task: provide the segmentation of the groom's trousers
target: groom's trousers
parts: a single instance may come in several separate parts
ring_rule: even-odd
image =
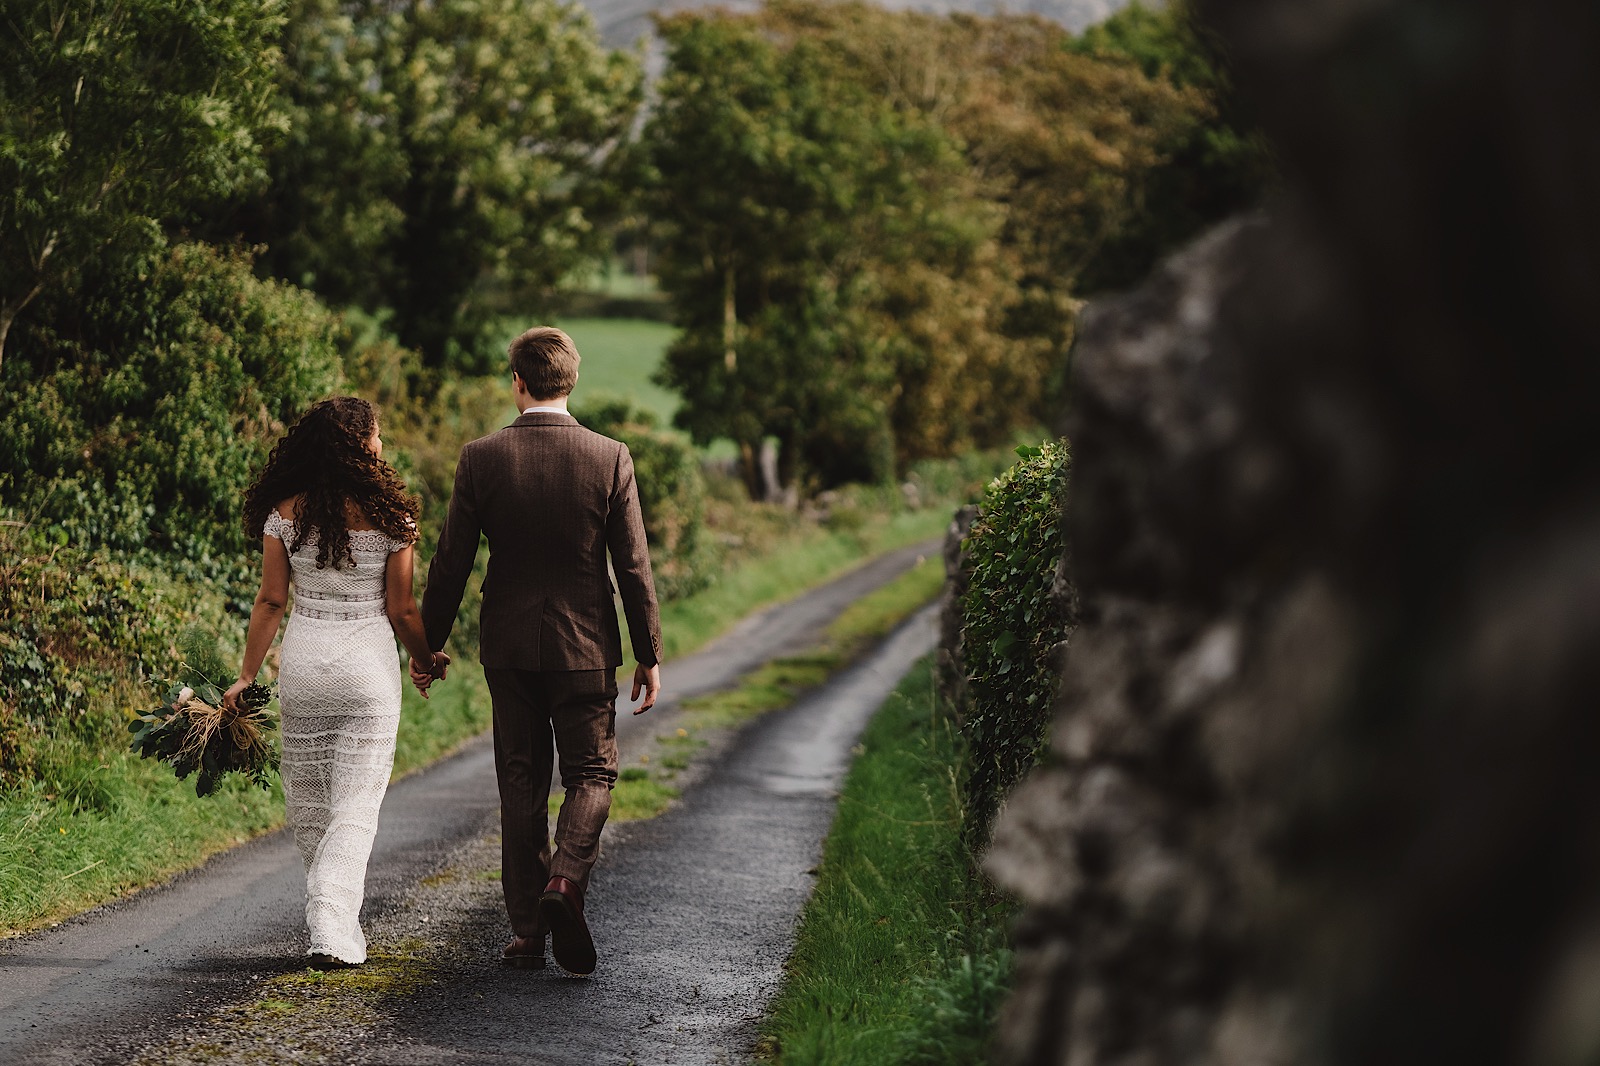
[[[587,890],[589,875],[598,854],[599,836],[608,816],[618,759],[615,735],[615,704],[618,692],[614,671],[537,671],[485,667],[485,674],[492,698],[494,747],[502,811],[502,888],[512,928],[517,936],[534,937],[545,932],[539,925],[538,899],[551,875],[565,877]],[[560,808],[552,846],[548,822],[548,804],[553,762],[558,766],[565,795]]]

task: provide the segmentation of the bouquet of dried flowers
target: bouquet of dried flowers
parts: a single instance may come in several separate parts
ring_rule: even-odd
[[[215,792],[227,773],[240,773],[262,788],[271,788],[270,772],[277,767],[278,759],[267,738],[277,725],[271,706],[274,695],[269,687],[255,683],[242,693],[243,712],[234,712],[222,707],[224,687],[212,679],[228,675],[214,640],[208,641],[202,635],[190,630],[179,643],[184,655],[177,679],[157,681],[158,691],[164,691],[162,706],[137,715],[128,725],[133,737],[130,749],[143,757],[159,759],[171,766],[180,781],[197,772],[196,794],[202,798]]]

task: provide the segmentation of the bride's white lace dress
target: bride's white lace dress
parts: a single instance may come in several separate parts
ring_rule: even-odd
[[[394,634],[385,609],[385,573],[389,554],[406,546],[380,531],[350,531],[352,566],[317,568],[317,539],[313,529],[290,557],[294,598],[282,644],[278,679],[283,749],[281,767],[288,817],[307,872],[306,919],[310,935],[308,954],[325,954],[352,964],[366,961],[366,940],[358,920],[364,894],[365,872],[393,762],[401,699],[401,673]],[[290,544],[294,523],[272,510],[263,533]]]

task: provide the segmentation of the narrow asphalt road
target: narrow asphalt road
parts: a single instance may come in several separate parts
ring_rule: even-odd
[[[667,816],[613,833],[589,903],[608,968],[594,981],[555,984],[551,1009],[576,994],[568,1022],[590,1032],[582,1002],[653,1003],[669,964],[704,974],[699,987],[708,1004],[704,1026],[662,1003],[646,1014],[680,1017],[677,1033],[699,1032],[678,1059],[649,1054],[638,1061],[717,1061],[705,1048],[733,1047],[747,1033],[752,991],[770,990],[808,885],[788,868],[802,851],[810,867],[832,808],[829,793],[862,721],[931,639],[931,623],[921,615],[867,659],[789,710],[756,724],[717,757],[717,765]],[[281,830],[231,851],[165,885],[91,911],[53,929],[0,943],[0,1064],[125,1063],[239,998],[260,979],[303,967],[303,876],[289,836]],[[387,929],[401,919],[420,884],[466,854],[481,852],[499,823],[491,752],[482,738],[452,757],[393,786],[385,802],[368,877],[364,921]],[[884,556],[802,597],[754,615],[702,651],[664,668],[670,698],[644,717],[619,714],[618,733],[625,761],[675,726],[681,699],[724,687],[761,663],[814,646],[842,608],[938,550],[931,541]],[[485,1044],[442,1024],[460,1004],[447,992],[430,1034],[393,1029],[393,1042],[375,1059],[341,1054],[332,1061],[435,1062],[575,1061],[565,1051],[548,1060],[495,1044],[508,1029]],[[503,978],[490,953],[506,935],[496,886],[457,917],[483,941],[461,961]],[[729,994],[740,1015],[709,1005],[737,946],[756,981]],[[691,817],[701,819],[695,848],[680,844],[663,860],[650,845]],[[658,937],[696,937],[705,958],[686,955]],[[641,1015],[632,1040],[662,1040],[642,1035],[660,1025]],[[741,788],[766,799],[732,801],[728,790]],[[579,1047],[577,1032],[544,1047]],[[784,852],[788,865],[766,855],[769,847]],[[584,1059],[625,1063],[626,1054]],[[430,1016],[420,1001],[410,1019]]]

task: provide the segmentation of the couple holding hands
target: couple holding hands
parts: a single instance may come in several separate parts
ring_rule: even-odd
[[[494,749],[502,811],[502,886],[513,937],[502,953],[507,966],[544,968],[547,940],[561,969],[580,977],[594,972],[596,955],[583,904],[618,769],[615,733],[616,671],[624,662],[615,600],[619,594],[636,661],[631,693],[640,714],[654,705],[660,693],[660,621],[631,457],[625,445],[583,428],[566,410],[580,361],[572,339],[558,329],[540,326],[517,337],[509,346],[513,394],[521,414],[510,426],[464,446],[420,610],[412,590],[418,502],[382,456],[376,412],[367,401],[345,396],[314,404],[276,446],[244,505],[248,532],[263,537],[263,583],[252,610],[241,673],[224,698],[231,709],[257,674],[283,619],[291,586],[295,597],[281,646],[282,774],[288,816],[307,876],[306,916],[313,966],[348,966],[366,961],[366,940],[358,922],[366,869],[393,760],[402,686],[395,638],[410,652],[410,678],[423,695],[448,672],[447,642],[482,536],[491,548],[482,594],[479,655],[492,697]],[[558,766],[565,794],[551,838],[547,804],[553,766]]]

